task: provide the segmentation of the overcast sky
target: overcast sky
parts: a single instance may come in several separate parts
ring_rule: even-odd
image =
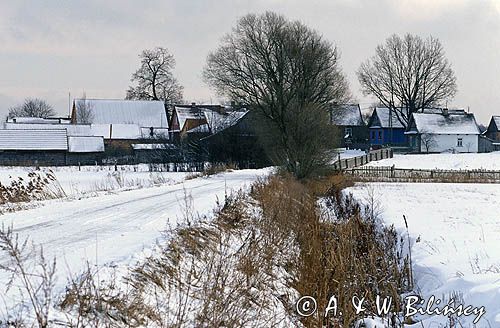
[[[258,13],[270,10],[281,13],[292,19],[298,19],[320,32],[328,39],[337,45],[341,52],[341,64],[349,80],[352,93],[363,108],[368,106],[375,100],[362,96],[355,73],[361,62],[373,55],[375,46],[392,34],[414,33],[425,37],[431,35],[440,39],[457,76],[459,92],[449,106],[470,108],[480,123],[487,124],[491,115],[500,113],[500,0],[317,0],[224,0],[214,1],[204,0],[84,1],[46,0],[40,1],[0,0],[0,115],[5,114],[9,106],[19,103],[26,97],[38,97],[46,99],[62,114],[68,113],[68,93],[77,98],[85,91],[88,98],[124,98],[132,72],[139,66],[138,54],[144,49],[160,46],[168,48],[178,62],[174,73],[185,88],[184,97],[187,102],[218,102],[217,96],[202,82],[201,73],[208,53],[216,48],[221,37],[230,31],[239,17],[251,12]]]

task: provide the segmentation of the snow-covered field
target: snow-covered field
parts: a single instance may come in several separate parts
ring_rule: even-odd
[[[369,183],[370,188],[374,188],[376,196],[382,207],[382,217],[385,223],[395,225],[401,232],[406,233],[403,215],[408,219],[409,231],[413,244],[413,257],[415,278],[420,292],[428,299],[432,294],[441,299],[448,299],[453,292],[462,293],[464,303],[478,307],[485,306],[486,313],[476,327],[500,327],[500,184],[451,184]],[[425,319],[423,327],[445,327],[438,325],[448,322],[446,317],[440,315]],[[367,185],[359,184],[348,189],[359,199],[367,198]],[[461,318],[463,327],[472,327],[471,323],[475,316]],[[420,323],[415,327],[421,327]]]
[[[100,191],[124,189],[134,189],[159,185],[173,184],[184,180],[188,173],[182,172],[149,172],[149,167],[145,164],[140,164],[136,165],[121,165],[116,172],[114,166],[83,166],[79,169],[77,166],[55,167],[44,167],[40,168],[41,172],[53,171],[59,183],[67,195],[71,197],[76,197],[95,192]],[[29,172],[35,171],[35,167],[6,167],[2,166],[0,169],[0,183],[7,184],[12,180],[18,177],[26,178]]]
[[[475,169],[500,170],[500,152],[493,152],[491,153],[482,153],[474,154],[470,153],[458,154],[417,154],[401,155],[395,154],[393,158],[378,161],[374,161],[367,164],[369,166],[394,166],[398,168],[429,169],[447,169],[456,170]]]
[[[46,257],[50,258],[54,256],[58,257],[58,276],[56,291],[63,292],[69,272],[75,274],[83,269],[87,261],[101,265],[108,263],[125,266],[142,250],[152,247],[168,224],[175,224],[178,219],[182,218],[186,204],[191,204],[193,210],[201,214],[209,214],[219,200],[223,201],[226,194],[235,189],[239,189],[249,185],[260,176],[268,174],[269,170],[241,170],[188,180],[177,184],[103,194],[98,197],[89,197],[77,200],[64,199],[44,201],[42,206],[33,209],[11,213],[0,216],[0,224],[12,225],[21,239],[28,237],[37,245],[43,245]],[[8,297],[2,292],[4,302],[11,305],[16,303],[16,289],[11,289]],[[75,172],[60,171],[55,174],[65,173],[58,176],[62,179],[69,173],[68,181],[75,177]],[[0,281],[4,287],[9,277],[3,271],[0,275]]]

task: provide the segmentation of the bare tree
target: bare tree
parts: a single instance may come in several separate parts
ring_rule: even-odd
[[[51,105],[50,105],[45,101],[41,99],[35,98],[26,98],[23,104],[9,108],[8,118],[19,117],[29,117],[46,118],[57,115],[56,113]]]
[[[420,139],[421,145],[425,147],[426,153],[428,153],[430,152],[432,148],[436,147],[438,145],[436,139],[434,135],[429,133],[424,132],[424,133],[421,134]]]
[[[334,102],[344,102],[349,98],[348,85],[338,63],[339,56],[336,48],[317,32],[297,21],[289,21],[283,16],[270,12],[260,15],[250,14],[240,19],[232,32],[226,36],[217,50],[209,55],[204,73],[205,80],[222,95],[234,100],[241,101],[260,114],[261,120],[258,125],[262,127],[261,136],[268,154],[277,165],[281,165],[298,177],[304,177],[312,173],[314,169],[325,164],[326,159],[325,155],[335,139],[330,137],[332,128],[328,123],[328,104]],[[305,153],[315,150],[313,156],[306,158]],[[306,133],[312,129],[313,122],[316,134]]]
[[[402,38],[394,34],[386,40],[385,44],[377,46],[375,55],[360,66],[357,75],[365,95],[373,95],[385,106],[392,110],[405,128],[407,126],[412,113],[424,108],[437,105],[454,96],[457,90],[455,74],[445,56],[443,48],[439,40],[431,37],[425,40],[418,36],[407,34]]]
[[[127,92],[126,99],[162,100],[165,104],[169,104],[182,102],[183,92],[183,88],[173,75],[172,70],[175,66],[175,58],[164,48],[158,47],[152,50],[144,50],[139,56],[141,59],[141,66],[132,76],[131,81],[137,86],[130,86]]]
[[[77,101],[76,106],[76,119],[79,124],[92,124],[95,117],[93,104],[87,100],[85,93],[82,98]]]

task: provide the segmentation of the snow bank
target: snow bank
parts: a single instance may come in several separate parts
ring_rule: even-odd
[[[69,197],[79,197],[86,194],[98,191],[141,188],[161,184],[173,184],[184,180],[188,173],[182,172],[149,172],[149,167],[145,164],[127,165],[118,166],[118,171],[114,172],[114,166],[83,166],[79,169],[77,166],[55,167],[42,167],[40,170],[45,172],[52,170],[56,177],[58,182]],[[18,177],[26,178],[29,172],[34,171],[35,167],[0,167],[0,183],[7,184],[12,180]]]
[[[374,187],[379,201],[383,207],[382,216],[386,224],[393,224],[406,234],[403,215],[407,217],[413,245],[414,274],[419,290],[427,300],[432,295],[442,299],[448,299],[454,292],[460,296],[464,304],[478,307],[485,306],[486,313],[476,327],[500,327],[500,239],[500,185],[480,184],[445,184],[375,183],[370,185]],[[346,190],[362,201],[366,197],[366,188],[359,184]],[[440,323],[444,325],[448,319],[442,316],[434,316],[423,321],[424,327],[433,327]],[[463,327],[471,327],[474,316],[461,318]],[[420,323],[414,327],[421,327]]]
[[[500,152],[494,152],[490,153],[473,153],[451,154],[425,154],[403,155],[396,155],[392,158],[368,163],[367,166],[391,166],[393,165],[397,168],[430,169],[451,169],[455,170],[473,169],[500,170]]]

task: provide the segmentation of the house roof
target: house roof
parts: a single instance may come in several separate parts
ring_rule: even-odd
[[[245,116],[248,112],[248,110],[234,110],[228,111],[221,113],[211,110],[206,109],[204,112],[209,128],[212,133],[216,133],[223,130],[228,128],[234,125]]]
[[[188,132],[210,132],[215,133],[225,129],[235,124],[248,113],[248,110],[242,109],[233,110],[230,108],[225,108],[221,106],[207,106],[207,108],[196,106],[176,106],[175,109],[179,126],[179,130],[183,130],[187,120],[195,120],[203,123],[189,130]]]
[[[141,139],[142,137],[141,129],[138,124],[91,124],[91,134],[89,135],[102,137],[105,139]]]
[[[498,132],[499,130],[500,132],[500,116],[492,116],[492,119],[491,119],[495,124]]]
[[[414,113],[412,118],[415,128],[418,133],[443,134],[470,134],[479,135],[480,133],[473,114],[462,112],[464,113],[457,113],[459,112],[445,114],[441,113],[427,113]]]
[[[363,126],[364,124],[360,108],[358,104],[344,104],[342,105],[338,105],[334,106],[331,110],[331,123],[335,125],[346,126]]]
[[[398,118],[398,115],[394,111],[390,111],[389,108],[381,107],[376,107],[372,115],[370,127],[373,128],[377,127],[386,128],[404,128],[403,124],[402,124]],[[402,111],[407,111],[407,109],[403,108]],[[375,115],[377,118],[376,120],[374,119]],[[392,124],[390,123],[392,120]]]
[[[179,130],[183,130],[186,121],[189,120],[206,120],[203,110],[197,107],[189,107],[175,106],[175,110],[177,117],[177,118],[179,125]]]
[[[47,124],[66,123],[70,123],[71,119],[70,118],[56,117],[43,118],[33,117],[13,117],[7,119],[7,122],[12,123],[30,123]]]
[[[91,136],[91,126],[87,124],[88,125],[77,124],[79,125],[73,124],[65,124],[43,123],[20,123],[4,122],[4,129],[27,130],[31,129],[36,130],[56,130],[65,129],[68,136]]]
[[[163,101],[131,100],[90,99],[74,99],[75,109],[77,111],[81,110],[83,104],[92,111],[91,116],[91,123],[98,124],[136,124],[142,127],[161,127],[168,128],[168,124],[165,107]],[[80,114],[76,113],[76,123],[87,123],[85,122],[78,122]]]
[[[58,130],[45,130],[37,129],[39,130],[32,129],[28,130],[14,129],[8,130],[3,128],[0,132],[0,150],[67,150],[68,146],[66,130],[62,129]]]
[[[71,152],[81,153],[94,152],[104,152],[104,142],[102,137],[86,136],[72,136],[68,138],[68,151]]]

